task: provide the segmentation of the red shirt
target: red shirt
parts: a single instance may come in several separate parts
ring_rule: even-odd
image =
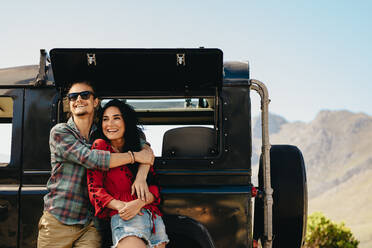
[[[137,199],[137,195],[131,195],[131,187],[135,178],[133,176],[131,170],[126,166],[132,166],[129,164],[113,168],[108,171],[92,170],[88,170],[87,174],[89,197],[91,202],[95,208],[95,215],[101,218],[108,218],[118,213],[118,211],[106,207],[109,202],[114,199],[129,202]],[[158,186],[154,185],[149,185],[149,190],[155,198],[154,202],[143,207],[149,210],[154,214],[155,213],[160,216],[163,216],[156,205],[160,205],[160,194]],[[92,144],[92,149],[103,150],[109,151],[114,154],[114,151],[109,143],[102,139],[98,139]],[[154,173],[153,166],[150,166],[150,173]]]

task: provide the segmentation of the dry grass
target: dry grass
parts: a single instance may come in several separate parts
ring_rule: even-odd
[[[359,241],[361,241],[360,246],[362,248],[372,247],[372,209],[371,211],[372,203],[372,169],[354,176],[344,183],[333,189],[328,191],[321,195],[309,201],[309,213],[320,211],[332,220],[338,222],[344,221],[347,227],[349,227]]]

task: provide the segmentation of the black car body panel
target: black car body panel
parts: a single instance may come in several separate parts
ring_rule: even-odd
[[[216,87],[220,88],[222,85],[222,52],[217,49],[53,49],[50,53],[55,81],[57,88],[65,88],[66,83],[77,80],[82,79],[94,81],[98,92],[103,95],[107,90],[109,94],[126,92],[128,94],[135,94],[147,92],[151,95],[162,94],[184,94],[185,92],[196,91],[203,93],[213,94]]]

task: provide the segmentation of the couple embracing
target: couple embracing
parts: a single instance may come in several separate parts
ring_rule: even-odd
[[[99,120],[98,126],[94,125],[95,110],[99,104],[93,85],[87,81],[72,83],[67,94],[71,115],[67,123],[60,123],[53,127],[50,133],[51,168],[51,176],[47,184],[48,193],[44,196],[44,212],[39,222],[38,247],[101,247],[102,241],[99,225],[103,221],[96,221],[96,217],[105,220],[110,220],[113,247],[147,247],[164,248],[169,241],[162,219],[162,215],[157,206],[160,202],[159,188],[153,180],[154,174],[153,166],[154,158],[153,152],[146,141],[142,132],[138,127],[138,122],[135,111],[128,105],[118,100],[112,100],[105,105],[98,114]]]

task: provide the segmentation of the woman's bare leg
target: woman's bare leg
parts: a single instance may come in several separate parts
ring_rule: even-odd
[[[128,236],[119,241],[117,248],[146,248],[146,246],[145,242],[141,239],[135,236]]]

